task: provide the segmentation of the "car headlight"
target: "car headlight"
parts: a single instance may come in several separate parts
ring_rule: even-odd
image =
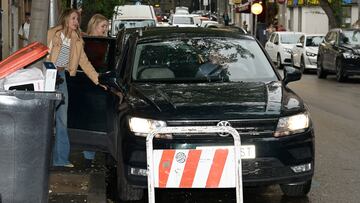
[[[315,57],[317,54],[309,52],[306,52],[306,55],[311,57]]]
[[[283,48],[283,51],[291,54],[292,52],[292,50],[288,48]]]
[[[158,128],[162,127],[166,127],[166,122],[157,120],[148,119],[136,117],[130,117],[129,120],[129,125],[130,131],[131,131],[135,134],[133,135],[145,137],[150,133]],[[154,137],[169,138],[167,135],[165,137],[158,135],[157,135]]]
[[[310,119],[308,114],[306,113],[303,113],[295,115],[286,117],[284,117],[280,118],[278,122],[277,128],[274,135],[276,137],[281,137],[297,133],[299,133],[303,132],[309,127],[310,123]]]
[[[348,52],[344,52],[343,54],[344,58],[349,59],[355,59],[360,58],[360,56],[359,55],[355,55],[352,53]]]

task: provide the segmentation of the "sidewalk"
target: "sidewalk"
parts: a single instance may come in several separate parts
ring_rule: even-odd
[[[81,152],[75,152],[71,154],[71,160],[75,167],[73,168],[52,168],[50,173],[49,184],[49,203],[82,203],[86,202],[91,203],[106,203],[106,191],[105,176],[106,170],[103,163],[103,157],[101,153],[97,153],[95,163],[91,168],[86,168]]]

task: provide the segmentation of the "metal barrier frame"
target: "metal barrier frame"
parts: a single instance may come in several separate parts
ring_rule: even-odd
[[[234,152],[235,170],[235,175],[236,197],[236,203],[243,203],[243,195],[242,172],[241,149],[241,139],[239,133],[233,128],[229,126],[195,126],[191,127],[163,127],[153,131],[146,138],[147,165],[147,171],[148,193],[148,203],[155,203],[155,189],[154,168],[153,145],[153,139],[156,134],[171,134],[175,133],[180,134],[190,133],[194,134],[209,133],[227,133],[233,136],[234,142],[234,146],[235,154]]]

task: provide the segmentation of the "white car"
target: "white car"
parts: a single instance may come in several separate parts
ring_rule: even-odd
[[[272,61],[276,64],[279,69],[283,68],[284,65],[291,65],[292,61],[291,62],[291,57],[292,49],[296,44],[298,40],[305,33],[297,32],[288,32],[280,31],[278,32],[274,32],[270,35],[269,39],[266,43],[265,45],[265,49],[269,55]]]
[[[176,7],[175,10],[175,14],[184,15],[189,15],[189,11],[188,7]]]
[[[205,20],[201,22],[200,27],[208,27],[210,25],[218,25],[220,24],[216,21]]]
[[[311,69],[316,70],[317,68],[317,58],[318,48],[324,38],[324,34],[305,34],[300,37],[298,42],[294,48],[293,46],[292,53],[292,65],[295,67],[299,67],[301,71],[301,72],[305,72],[307,70]]]
[[[170,16],[169,23],[171,26],[184,27],[197,27],[197,26],[194,19],[193,15],[185,15],[175,14]]]

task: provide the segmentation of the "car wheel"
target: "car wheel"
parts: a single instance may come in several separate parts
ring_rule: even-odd
[[[311,188],[311,180],[310,180],[303,183],[289,184],[281,184],[280,187],[284,195],[291,197],[299,197],[306,196],[309,192]]]
[[[321,58],[322,57],[318,56],[317,65],[317,74],[318,78],[323,79],[325,79],[327,76],[327,72],[324,70]]]
[[[283,67],[283,65],[281,63],[281,58],[279,53],[277,56],[277,64],[276,64],[278,69],[282,69]]]
[[[140,188],[135,188],[131,185],[128,182],[125,176],[125,173],[123,163],[119,163],[117,167],[117,188],[120,200],[124,201],[141,200],[143,196],[144,191]]]
[[[121,146],[122,146],[121,140],[119,140],[118,147],[118,152],[119,150],[118,157],[116,170],[117,176],[117,183],[118,199],[124,201],[141,200],[143,196],[144,192],[144,190],[140,188],[136,188],[129,184],[125,175],[127,172],[125,169],[122,152]],[[118,131],[119,127],[116,128],[118,134],[121,131]],[[121,135],[118,135],[118,138],[121,138]]]
[[[344,82],[347,78],[344,72],[341,61],[337,61],[336,64],[336,78],[338,82]]]
[[[300,63],[300,69],[301,73],[305,73],[306,72],[305,63],[304,57],[302,55]]]

